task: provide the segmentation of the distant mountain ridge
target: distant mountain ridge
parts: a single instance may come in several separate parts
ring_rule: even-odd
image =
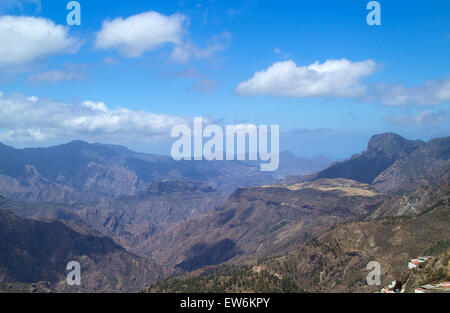
[[[33,148],[17,149],[0,143],[0,194],[14,200],[53,202],[68,204],[87,203],[94,203],[104,199],[112,199],[124,196],[132,196],[148,189],[152,182],[160,180],[187,180],[204,182],[223,193],[230,194],[238,187],[276,183],[279,179],[279,173],[260,172],[258,164],[238,161],[175,161],[171,157],[133,152],[125,147],[112,145],[92,144],[82,141],[73,141],[69,143],[46,148]],[[289,156],[289,161],[281,164],[284,172],[290,169],[299,174],[311,173],[327,165],[327,161],[322,159],[317,163],[311,162],[307,159]]]

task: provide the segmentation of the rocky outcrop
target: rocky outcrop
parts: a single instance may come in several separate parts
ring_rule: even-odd
[[[399,159],[392,165],[377,176],[372,183],[376,189],[382,192],[389,192],[401,188],[406,183],[419,178],[430,179],[435,179],[436,175],[433,173],[450,169],[450,137],[445,137],[432,140],[422,145],[403,158]]]
[[[360,154],[354,155],[351,159],[341,162],[336,163],[315,175],[314,179],[327,178],[343,178],[352,179],[361,182],[370,184],[379,174],[388,168],[398,160],[404,158],[424,143],[420,141],[409,141],[398,135],[391,133],[372,136],[368,144],[367,150]]]

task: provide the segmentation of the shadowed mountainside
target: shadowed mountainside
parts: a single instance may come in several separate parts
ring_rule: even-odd
[[[82,205],[69,207],[62,204],[34,202],[12,201],[0,196],[0,208],[7,209],[24,218],[32,218],[47,221],[60,221],[78,232],[107,236],[111,238],[117,243],[131,251],[140,243],[156,234],[184,221],[204,215],[227,201],[225,196],[204,183],[187,181],[158,181],[151,184],[149,189],[134,196],[124,196],[115,200],[104,200],[92,205]]]
[[[420,141],[413,141],[407,140],[400,136],[392,133],[387,134],[375,135],[370,140],[368,144],[367,150],[359,155],[355,155],[350,159],[346,161],[336,163],[329,167],[321,171],[315,175],[315,179],[326,178],[346,178],[370,184],[382,172],[398,160],[405,157],[424,143]]]
[[[50,290],[74,292],[81,292],[136,291],[148,284],[157,281],[163,277],[163,268],[147,261],[142,258],[129,253],[110,239],[106,238],[80,234],[59,222],[45,222],[21,218],[3,209],[0,212],[0,264],[0,280],[6,284],[11,283],[35,284],[41,282],[48,282],[44,285]],[[66,285],[65,278],[67,274],[66,267],[70,261],[78,261],[81,265],[81,273],[82,283],[81,287]]]

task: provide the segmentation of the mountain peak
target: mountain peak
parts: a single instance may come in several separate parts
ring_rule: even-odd
[[[417,140],[416,141],[408,140],[397,134],[393,133],[385,133],[372,136],[368,144],[367,150],[345,161],[336,163],[317,174],[315,178],[346,178],[369,184],[382,172],[398,160],[406,157],[420,146],[424,145],[424,142]]]
[[[423,141],[417,140],[416,141],[408,140],[401,136],[397,134],[393,133],[385,133],[383,134],[378,134],[371,137],[368,143],[367,152],[373,152],[382,151],[390,155],[394,155],[405,154],[403,153],[409,154],[413,150],[424,143]]]
[[[91,145],[91,144],[85,141],[81,140],[75,140],[71,141],[64,145],[71,146],[87,146]]]
[[[408,141],[403,137],[395,133],[389,132],[391,133],[385,133],[373,135],[370,139],[368,143],[368,148],[371,149],[371,148],[375,148],[386,143],[396,143]]]

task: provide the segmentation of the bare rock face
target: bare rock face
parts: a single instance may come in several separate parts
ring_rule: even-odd
[[[208,193],[216,191],[214,188],[204,183],[191,181],[169,180],[163,180],[161,181],[156,181],[152,183],[147,191],[148,194],[156,195],[171,194],[187,192],[192,193],[197,192],[201,192]]]
[[[148,240],[156,234],[182,222],[193,218],[197,218],[211,211],[216,207],[225,203],[226,197],[205,183],[188,181],[158,181],[152,183],[149,189],[135,196],[123,197],[119,199],[110,201],[103,201],[93,206],[82,206],[77,213],[78,217],[91,227],[112,238],[118,243],[132,250],[143,241]]]
[[[424,143],[420,141],[409,141],[398,135],[390,133],[373,136],[369,141],[367,150],[360,154],[354,155],[351,159],[341,162],[336,163],[324,170],[318,173],[314,178],[347,178],[370,184],[379,174],[388,168],[398,160],[404,158]]]
[[[373,184],[376,189],[382,192],[388,192],[400,188],[404,184],[409,181],[422,177],[426,178],[428,176],[434,177],[433,172],[450,168],[450,137],[446,137],[432,140],[416,149],[406,156],[398,160],[388,168],[381,173],[374,179]]]
[[[407,155],[423,144],[423,142],[419,140],[414,141],[405,139],[399,135],[392,133],[387,133],[385,134],[380,134],[372,136],[368,143],[367,152],[372,153],[378,152],[382,152],[388,157],[394,159],[399,159]]]
[[[56,182],[41,175],[35,167],[31,165],[24,165],[24,177],[15,177],[4,175],[0,175],[0,189],[3,195],[9,198],[21,201],[23,200],[32,201],[66,202],[71,202],[71,195],[76,193],[75,189],[67,185]]]
[[[431,174],[420,177],[416,179],[403,181],[400,186],[395,185],[392,190],[389,190],[389,196],[386,201],[375,210],[371,217],[373,219],[379,218],[385,216],[415,216],[427,211],[432,203],[438,203],[441,201],[445,201],[449,198],[450,168],[447,166],[435,170]]]

